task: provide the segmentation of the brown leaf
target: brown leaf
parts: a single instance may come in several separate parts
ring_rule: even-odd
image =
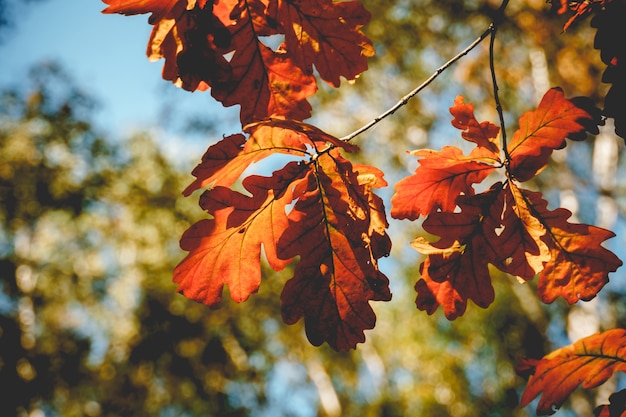
[[[523,190],[523,197],[533,208],[534,215],[544,226],[547,232],[542,238],[550,250],[550,260],[544,264],[544,268],[539,277],[538,290],[541,300],[546,303],[552,303],[557,297],[562,296],[570,305],[580,300],[587,301],[595,297],[604,285],[609,281],[608,274],[615,271],[623,263],[615,254],[601,246],[604,241],[615,236],[614,232],[593,226],[582,224],[572,224],[566,220],[572,215],[568,210],[560,208],[550,212],[547,208],[547,202],[541,198],[541,193]]]
[[[281,24],[285,35],[286,48],[297,66],[303,70],[305,74],[312,74],[314,65],[322,78],[335,87],[339,87],[341,75],[348,80],[353,80],[368,68],[367,58],[373,56],[375,52],[371,42],[359,29],[370,21],[371,16],[358,1],[335,2],[331,0],[294,0],[269,2],[268,15]]]
[[[447,318],[452,320],[464,314],[469,299],[484,309],[493,302],[495,296],[488,268],[488,263],[494,263],[495,256],[494,247],[500,242],[491,242],[487,236],[491,236],[489,223],[485,223],[486,215],[496,203],[502,190],[501,186],[479,195],[459,197],[457,201],[460,208],[460,212],[433,212],[423,223],[424,230],[442,238],[438,241],[430,244],[420,237],[411,244],[415,249],[429,255],[420,267],[421,279],[415,284],[415,289],[418,293],[416,304],[418,308],[433,314],[440,304]]]
[[[340,157],[334,150],[315,161],[315,170],[309,173],[307,192],[300,196],[289,215],[290,226],[279,242],[279,256],[286,258],[301,256],[293,278],[286,283],[281,297],[283,304],[283,317],[286,323],[294,323],[304,316],[307,335],[312,344],[317,345],[327,341],[335,350],[347,350],[366,340],[363,331],[374,327],[376,317],[368,301],[386,301],[391,298],[387,278],[378,270],[377,259],[388,255],[391,245],[385,230],[387,226],[381,199],[373,194],[372,189],[378,182],[378,170],[360,167],[358,174],[348,161]]]

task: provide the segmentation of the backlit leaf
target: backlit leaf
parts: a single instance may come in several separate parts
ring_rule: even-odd
[[[525,406],[542,393],[536,412],[541,415],[548,415],[553,414],[579,385],[586,389],[593,388],[603,383],[616,372],[626,372],[626,329],[612,329],[600,334],[596,334],[582,339],[570,345],[552,352],[539,361],[531,365],[535,368],[521,399],[521,406]]]
[[[461,194],[474,195],[473,184],[481,183],[495,168],[499,161],[499,147],[493,142],[499,131],[498,127],[488,122],[478,123],[473,114],[473,106],[465,104],[462,97],[458,96],[450,110],[453,116],[452,124],[462,131],[463,138],[478,145],[466,157],[460,149],[452,146],[445,146],[441,151],[421,150],[411,152],[411,154],[422,158],[418,160],[419,165],[414,174],[399,181],[395,187],[396,191],[391,201],[392,205],[391,214],[393,218],[416,220],[421,215],[427,215],[437,210],[452,211],[456,207],[455,198]]]
[[[314,65],[322,78],[335,87],[339,87],[341,75],[348,80],[353,80],[368,68],[367,58],[373,56],[375,52],[371,42],[359,29],[369,22],[371,16],[358,1],[335,2],[331,0],[282,0],[269,3],[268,14],[283,26],[286,47],[297,66],[303,70],[305,74],[312,74]]]
[[[210,187],[201,197],[199,205],[214,218],[199,221],[182,236],[181,247],[190,253],[176,269],[174,278],[184,296],[213,306],[220,301],[224,285],[228,285],[233,301],[244,301],[259,288],[261,277],[261,247],[272,269],[280,270],[295,257],[300,258],[293,278],[286,283],[282,296],[284,320],[291,325],[304,316],[307,335],[315,346],[327,341],[334,349],[343,350],[352,348],[365,340],[364,330],[374,328],[375,316],[369,302],[391,299],[388,280],[378,269],[378,259],[389,254],[391,243],[386,231],[388,226],[382,201],[373,190],[386,185],[381,170],[365,165],[354,166],[340,155],[340,149],[351,151],[357,148],[303,122],[276,119],[245,126],[251,136],[237,135],[231,136],[210,147],[194,172],[197,178],[186,190],[187,194],[200,187]],[[230,188],[252,163],[277,154],[289,154],[296,159],[268,177],[249,175],[241,181],[245,194]]]
[[[102,13],[120,13],[126,15],[130,15],[152,13],[150,17],[149,22],[152,24],[164,18],[167,13],[171,11],[177,3],[184,3],[179,0],[103,0],[103,2],[109,6]]]
[[[545,94],[536,110],[524,113],[519,120],[519,128],[514,134],[508,145],[508,152],[511,158],[510,165],[510,171],[515,179],[519,181],[526,181],[534,176],[546,166],[549,158],[553,151],[563,147],[567,137],[585,130],[583,120],[593,120],[592,116],[564,97],[562,90],[557,88],[552,88]]]
[[[541,194],[536,192],[524,191],[523,195],[527,202],[532,205],[535,215],[548,231],[542,238],[550,250],[550,260],[544,264],[544,268],[539,277],[538,290],[541,300],[546,303],[552,303],[557,297],[562,296],[570,305],[580,300],[587,301],[595,297],[604,285],[609,281],[608,274],[617,270],[622,263],[616,255],[602,246],[603,242],[615,236],[613,232],[594,226],[582,224],[572,224],[566,220],[572,215],[568,210],[560,208],[550,212],[547,208],[547,202],[541,198]]]
[[[201,163],[191,172],[197,179],[185,189],[184,195],[188,195],[198,188],[220,185],[230,187],[251,164],[278,153],[300,156],[313,156],[316,146],[323,147],[327,141],[336,140],[339,145],[339,141],[324,132],[312,126],[292,121],[270,121],[262,122],[248,125],[245,130],[251,135],[248,139],[242,134],[228,136],[209,148],[203,157]],[[316,132],[309,136],[307,132]]]
[[[251,5],[243,8],[241,15],[228,26],[231,36],[231,43],[223,52],[233,54],[229,62],[232,74],[228,80],[213,85],[212,96],[226,106],[241,105],[241,121],[243,125],[273,116],[282,116],[289,119],[302,120],[310,117],[311,105],[305,100],[318,90],[313,74],[306,74],[293,63],[291,56],[282,48],[273,50],[261,42],[255,25],[250,23],[259,15],[252,15],[255,10]]]
[[[454,116],[451,123],[456,128],[462,131],[462,137],[469,142],[473,142],[478,146],[472,150],[471,156],[475,158],[484,158],[489,162],[500,162],[499,156],[500,150],[496,140],[500,130],[499,127],[487,121],[480,123],[475,118],[473,105],[469,103],[465,103],[463,96],[457,96],[454,101],[454,105],[449,109],[450,113]]]
[[[334,150],[315,161],[315,170],[308,173],[307,192],[301,195],[289,215],[290,226],[279,242],[279,256],[286,258],[301,256],[294,277],[286,283],[281,297],[283,304],[283,317],[286,323],[294,323],[304,316],[307,335],[312,344],[319,345],[325,341],[338,350],[346,350],[365,340],[363,331],[374,327],[376,317],[368,301],[386,301],[391,298],[387,278],[378,270],[377,259],[389,254],[391,243],[385,231],[387,226],[381,199],[373,194],[372,188],[377,186],[378,170],[361,167],[358,174],[348,161],[340,157]]]
[[[432,314],[441,305],[446,316],[450,321],[465,313],[468,299],[485,308],[494,301],[494,293],[487,265],[495,259],[493,247],[499,243],[487,241],[484,219],[486,214],[501,192],[501,186],[479,195],[458,197],[460,212],[437,212],[430,215],[423,223],[424,230],[442,238],[437,242],[430,244],[419,238],[411,244],[417,250],[429,255],[420,267],[421,278],[416,284],[415,289],[417,293],[416,304],[418,308]]]
[[[391,214],[394,218],[415,220],[421,215],[427,215],[439,209],[446,211],[452,211],[456,206],[455,199],[461,194],[470,195],[474,194],[472,184],[479,183],[493,171],[495,167],[484,163],[475,161],[472,157],[464,156],[460,149],[452,146],[445,146],[440,152],[429,150],[412,151],[412,155],[424,157],[418,161],[419,165],[414,174],[399,181],[395,186],[396,192],[392,198],[392,207]]]
[[[211,306],[221,302],[223,285],[228,285],[232,299],[237,302],[245,301],[250,295],[258,290],[261,280],[260,256],[262,247],[271,267],[276,270],[282,269],[291,259],[279,259],[276,254],[276,243],[288,225],[285,206],[293,201],[293,188],[289,186],[304,170],[294,161],[271,177],[249,176],[243,182],[244,188],[251,193],[251,197],[221,186],[205,191],[200,202],[201,206],[215,218],[201,220],[185,232],[181,240],[181,248],[189,252],[188,256],[174,270],[174,280],[178,285],[178,291],[189,298]]]

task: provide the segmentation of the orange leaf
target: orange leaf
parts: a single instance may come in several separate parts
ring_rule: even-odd
[[[456,128],[462,131],[462,137],[468,141],[473,142],[478,146],[472,151],[471,156],[475,158],[484,158],[489,162],[500,162],[499,155],[500,150],[496,140],[498,134],[500,129],[499,127],[487,121],[480,123],[475,118],[473,105],[464,103],[464,98],[459,95],[454,101],[454,105],[449,110],[454,117],[451,123]]]
[[[568,210],[560,208],[550,212],[547,208],[547,202],[541,198],[541,194],[524,190],[523,195],[527,202],[532,205],[535,215],[547,229],[547,233],[542,238],[549,248],[550,252],[550,260],[544,264],[544,268],[539,277],[538,290],[541,300],[546,303],[551,303],[560,295],[571,304],[581,300],[587,301],[595,297],[604,285],[609,281],[608,274],[617,270],[623,263],[615,254],[601,246],[604,241],[615,236],[614,232],[593,226],[582,224],[573,224],[566,221],[572,215]]]
[[[472,184],[479,183],[489,175],[496,167],[476,161],[470,156],[464,156],[460,149],[452,146],[445,146],[440,152],[429,150],[421,150],[412,152],[413,155],[425,157],[418,161],[419,165],[414,174],[399,181],[395,186],[396,191],[391,201],[392,205],[391,214],[393,218],[415,220],[421,215],[427,215],[440,209],[444,211],[453,211],[456,206],[455,199],[461,194],[474,195]]]
[[[174,271],[174,282],[178,283],[178,290],[188,298],[210,305],[215,305],[221,301],[223,285],[228,285],[232,299],[237,302],[245,301],[250,295],[258,290],[261,279],[260,257],[262,245],[271,268],[281,270],[291,259],[280,259],[276,253],[276,244],[288,225],[285,206],[293,201],[295,188],[289,185],[307,170],[293,161],[270,177],[250,176],[243,180],[243,187],[251,193],[251,197],[220,186],[207,191],[202,196],[200,205],[215,218],[202,220],[195,224],[185,232],[181,240],[181,248],[190,252]]]
[[[373,56],[375,52],[371,42],[359,29],[369,22],[371,16],[358,1],[335,2],[331,0],[296,0],[269,2],[268,15],[281,24],[285,34],[286,47],[297,66],[303,70],[305,74],[312,74],[314,64],[322,79],[339,88],[341,75],[348,80],[353,80],[368,68],[367,58]]]
[[[511,264],[501,268],[504,272],[508,272],[525,280],[533,279],[536,274],[543,270],[545,262],[550,259],[550,254],[548,246],[543,240],[547,232],[546,228],[534,215],[534,207],[530,205],[523,195],[524,190],[517,187],[515,183],[509,182],[507,187],[510,191],[509,198],[505,203],[507,207],[511,207],[511,211],[514,212],[514,216],[511,215],[511,221],[504,223],[510,226],[515,225],[520,231],[515,234],[515,238],[521,239],[520,245],[515,245],[519,252],[523,251],[523,256],[522,269],[515,269],[516,264],[520,262],[520,256],[511,256]],[[505,245],[502,247],[511,247],[513,241],[506,239],[507,235],[503,235]]]
[[[174,7],[175,5],[185,3],[188,1],[174,0],[101,0],[109,6],[102,12],[109,14],[118,13],[126,15],[131,15],[152,13],[148,23],[153,24],[164,18]]]
[[[564,146],[567,137],[585,130],[584,121],[593,121],[592,116],[564,97],[562,90],[558,88],[552,88],[545,94],[536,110],[524,113],[519,120],[519,128],[514,134],[507,148],[511,158],[510,165],[510,171],[515,179],[522,182],[528,180],[534,176],[546,166],[549,158],[553,151]]]
[[[228,136],[209,148],[203,157],[201,163],[191,172],[197,179],[184,190],[183,195],[188,195],[198,188],[219,185],[230,187],[240,176],[250,164],[261,160],[277,153],[294,155],[302,157],[308,156],[313,157],[317,148],[325,146],[326,142],[334,141],[341,142],[337,139],[315,127],[294,121],[282,121],[271,120],[245,126],[250,135],[248,139],[242,134]],[[345,144],[352,149],[353,145]]]
[[[228,285],[234,301],[243,301],[259,288],[261,247],[273,269],[278,270],[297,255],[300,259],[294,277],[288,281],[283,292],[283,315],[286,323],[293,323],[304,316],[308,337],[316,346],[325,341],[338,350],[353,348],[364,339],[364,330],[374,327],[375,317],[368,301],[390,299],[388,280],[377,268],[378,259],[389,254],[391,243],[386,231],[388,226],[382,201],[372,190],[386,185],[381,170],[363,165],[353,166],[339,154],[339,147],[353,151],[355,147],[305,123],[278,119],[255,123],[245,126],[250,135],[247,141],[243,135],[231,136],[210,147],[194,174],[197,178],[187,190],[187,194],[200,187],[211,186],[201,197],[200,204],[213,218],[198,222],[183,235],[181,246],[190,253],[176,269],[174,278],[184,296],[212,305],[220,302],[223,286]],[[299,161],[292,161],[269,177],[252,175],[243,179],[242,185],[250,195],[237,192],[229,188],[252,162],[277,154],[293,154]]]
[[[378,270],[377,259],[388,255],[391,243],[385,231],[387,225],[381,199],[372,193],[372,187],[378,187],[379,171],[360,166],[358,174],[348,161],[340,157],[335,150],[315,160],[315,170],[308,173],[307,193],[301,194],[289,215],[290,226],[278,243],[280,257],[287,258],[301,256],[293,278],[286,283],[281,297],[283,304],[283,317],[286,323],[294,323],[304,316],[307,335],[312,344],[319,345],[325,341],[336,350],[347,350],[366,340],[363,331],[374,327],[375,315],[368,301],[388,301],[391,297],[388,286],[388,279]]]
[[[537,396],[543,393],[537,407],[537,413],[541,415],[553,414],[563,403],[568,396],[581,384],[583,388],[588,389],[593,388],[603,383],[616,372],[626,372],[626,329],[612,329],[600,334],[593,335],[582,339],[570,345],[554,351],[547,355],[537,363],[534,373],[531,377],[521,399],[521,406],[526,406]]]
[[[259,37],[278,34],[265,19],[266,7],[263,1],[258,0],[242,3],[235,0],[224,0],[217,2],[177,0],[164,1],[106,0],[111,5],[103,12],[108,13],[136,14],[152,12],[149,22],[154,25],[148,44],[147,54],[150,60],[165,58],[162,77],[189,91],[212,89],[212,95],[226,106],[241,105],[241,120],[243,124],[276,116],[300,120],[310,117],[311,108],[306,99],[317,91],[316,79],[310,74],[306,74],[292,62],[289,54],[282,47],[275,51],[260,42]],[[224,58],[230,53],[229,59]]]
[[[500,164],[499,149],[494,141],[499,131],[498,127],[488,122],[479,123],[474,117],[472,104],[465,104],[462,96],[458,96],[450,110],[453,116],[452,125],[461,130],[463,138],[478,145],[471,152],[469,156],[465,156],[460,149],[452,146],[446,146],[439,152],[431,150],[418,150],[410,153],[423,158],[418,160],[419,165],[414,174],[399,181],[395,187],[396,191],[391,201],[392,205],[391,214],[393,218],[416,220],[421,215],[427,215],[440,209],[444,211],[453,211],[456,206],[455,200],[460,194],[471,195],[475,194],[472,185],[481,182],[497,167],[491,164]]]

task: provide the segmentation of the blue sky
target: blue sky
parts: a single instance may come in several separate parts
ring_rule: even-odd
[[[160,131],[167,113],[179,115],[197,114],[202,118],[224,121],[215,139],[219,139],[222,133],[231,133],[239,129],[236,118],[237,108],[225,109],[213,100],[208,93],[189,93],[175,87],[161,78],[162,62],[149,62],[145,54],[151,27],[147,22],[148,15],[131,16],[105,15],[101,13],[106,5],[99,0],[48,0],[19,5],[11,16],[15,26],[5,31],[4,42],[0,43],[0,87],[18,84],[32,66],[43,61],[57,60],[75,79],[78,86],[86,89],[101,105],[96,121],[100,128],[115,136],[124,136],[133,131],[150,129]]]

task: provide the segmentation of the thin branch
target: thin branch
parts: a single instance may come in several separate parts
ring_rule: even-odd
[[[494,25],[493,24],[467,47],[439,68],[425,81],[405,96],[397,103],[392,107],[374,119],[372,121],[346,136],[342,137],[341,140],[348,142],[357,136],[371,128],[387,117],[393,115],[398,109],[407,104],[410,99],[411,99],[438,77],[445,70],[472,50],[486,38],[493,30]]]

